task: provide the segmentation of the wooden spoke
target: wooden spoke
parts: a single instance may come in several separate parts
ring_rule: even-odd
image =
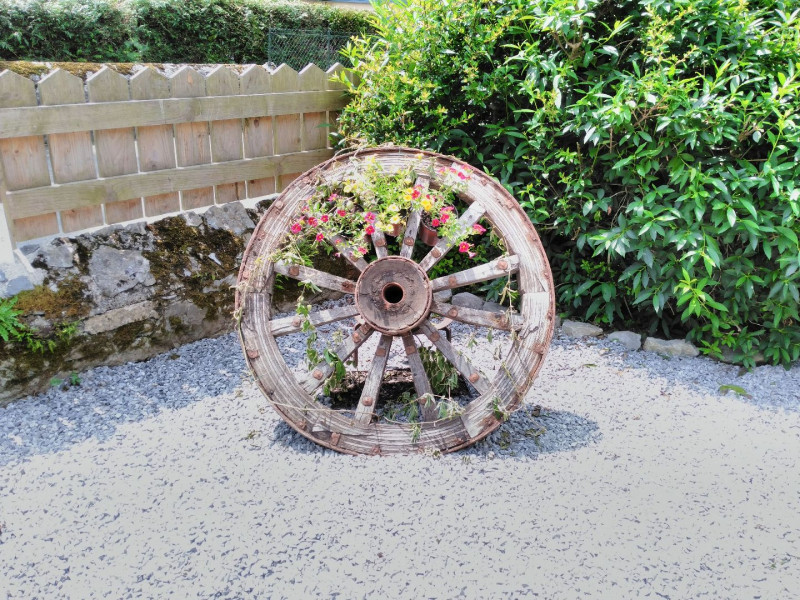
[[[464,356],[456,351],[453,347],[427,319],[420,327],[420,331],[425,334],[442,354],[459,372],[464,378],[472,384],[479,393],[483,394],[488,392],[490,388],[490,384],[470,363]]]
[[[342,307],[335,308],[328,310],[323,310],[310,313],[308,319],[312,325],[317,326],[338,321],[358,315],[358,309],[354,304]],[[273,336],[281,336],[296,333],[302,330],[303,318],[297,314],[287,317],[270,320],[270,330]]]
[[[461,271],[448,276],[440,277],[431,281],[432,291],[435,292],[447,289],[451,289],[472,284],[494,279],[517,272],[519,265],[519,260],[517,256],[513,255],[499,258],[485,264]]]
[[[350,280],[315,269],[299,265],[290,265],[279,263],[274,266],[275,272],[300,281],[308,281],[321,288],[342,292],[348,294],[353,294],[355,290],[355,282]]]
[[[363,257],[359,257],[352,251],[344,237],[340,235],[336,235],[329,240],[336,248],[340,252],[343,257],[360,271],[362,271],[366,268],[368,263],[365,261]]]
[[[378,344],[371,368],[365,381],[360,399],[356,410],[355,419],[358,423],[366,424],[370,423],[373,412],[375,408],[380,390],[393,339],[393,337],[388,335],[383,334]]]
[[[409,333],[402,336],[402,339],[412,374],[415,388],[418,398],[420,398],[428,394],[432,397],[433,391],[420,357],[413,335]],[[436,420],[437,412],[433,403],[429,401],[421,403],[420,410],[424,421]]]
[[[400,256],[407,258],[411,258],[413,253],[414,246],[417,236],[421,219],[421,211],[414,211],[408,217],[400,252]],[[427,192],[430,182],[428,178],[420,176],[417,179],[414,187],[419,187],[423,194]]]
[[[374,330],[365,324],[356,329],[352,335],[350,336],[335,349],[334,352],[342,362],[346,362],[353,353],[371,336]],[[312,395],[321,386],[325,379],[331,375],[334,367],[324,360],[318,363],[303,379],[298,382],[305,391]]]
[[[440,240],[423,259],[419,264],[422,269],[427,271],[441,259],[453,247],[454,242],[445,237]],[[485,212],[485,208],[478,202],[473,202],[468,209],[458,220],[458,231],[462,232],[470,228],[482,217]]]
[[[384,233],[380,230],[376,229],[375,233],[371,235],[371,236],[376,253],[378,259],[386,257],[388,254],[386,241]]]
[[[521,316],[517,314],[511,315],[511,321],[509,324],[508,314],[504,312],[498,313],[458,306],[446,303],[433,301],[431,312],[464,323],[504,330],[520,330],[523,325],[523,320]]]

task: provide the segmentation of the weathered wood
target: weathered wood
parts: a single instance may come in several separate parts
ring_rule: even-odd
[[[490,388],[488,381],[471,364],[463,355],[456,351],[443,335],[428,320],[420,326],[420,331],[430,339],[430,340],[446,359],[455,367],[465,380],[472,384],[479,393],[484,394],[488,392]]]
[[[6,190],[9,191],[41,186],[49,186],[51,182],[47,161],[45,144],[43,136],[28,136],[11,139],[0,139],[0,159],[5,177]],[[14,240],[21,241],[54,234],[60,232],[57,214],[51,209],[39,216],[23,217],[15,214],[10,201],[4,201],[9,230]],[[7,70],[0,73],[0,108],[8,107],[37,106],[35,84],[29,79]]]
[[[369,372],[363,386],[361,395],[356,409],[355,420],[360,423],[366,424],[370,423],[379,395],[392,344],[394,338],[388,335],[382,334]]]
[[[275,138],[275,154],[283,154],[301,151],[302,147],[301,138],[301,114],[283,114],[274,118],[273,123]],[[299,88],[298,73],[287,65],[281,64],[271,75],[272,88],[274,92],[298,92]],[[293,172],[282,169],[276,180],[276,190],[281,191],[293,180],[298,176],[299,172]],[[295,113],[305,112],[299,105]]]
[[[95,205],[141,196],[151,196],[198,186],[204,186],[238,181],[243,177],[254,177],[274,173],[282,167],[297,169],[309,168],[330,157],[331,151],[326,149],[311,152],[236,161],[134,174],[96,180],[9,192],[8,198],[16,215],[25,216],[44,214],[53,210]]]
[[[510,324],[507,312],[499,313],[464,307],[442,302],[433,301],[432,308],[432,312],[440,315],[463,323],[503,330],[517,330],[521,329],[524,323],[520,315],[512,315]]]
[[[338,346],[333,351],[342,362],[346,362],[358,348],[366,342],[375,331],[371,328],[365,325],[359,327]],[[298,377],[298,382],[307,393],[312,394],[324,383],[325,379],[333,373],[334,366],[323,360],[312,368],[304,377]]]
[[[314,112],[304,112],[302,116],[302,150],[309,150],[327,148],[327,112],[323,110]],[[328,76],[316,65],[310,64],[301,70],[298,76],[299,89],[304,92],[322,89],[326,87]]]
[[[93,129],[114,129],[122,122],[137,127],[246,118],[258,118],[266,116],[294,115],[301,112],[316,112],[331,108],[342,109],[347,103],[347,97],[339,91],[319,91],[299,92],[296,87],[290,91],[278,90],[274,93],[236,96],[177,98],[161,101],[136,99],[125,103],[72,104],[58,108],[20,108],[0,109],[0,138],[4,138],[86,131]]]
[[[222,162],[234,160],[239,160],[243,158],[242,119],[231,119],[230,120],[214,121],[210,123],[211,158],[212,162]],[[220,65],[206,77],[206,91],[209,96],[239,95],[240,91],[240,84],[238,76],[228,66]],[[218,205],[246,198],[246,185],[244,181],[234,183],[215,185],[215,200]]]
[[[354,254],[348,241],[340,235],[337,235],[329,239],[329,240],[341,254],[341,256],[347,260],[351,264],[356,267],[359,271],[363,271],[368,265],[363,257],[358,257]]]
[[[356,316],[358,312],[357,308],[352,305],[345,306],[326,310],[315,311],[308,314],[308,320],[314,327]],[[271,333],[275,336],[281,336],[296,333],[302,331],[303,322],[303,318],[298,315],[294,315],[277,319],[270,320],[270,327]]]
[[[244,157],[251,158],[274,155],[274,144],[273,121],[272,117],[266,116],[250,117],[244,119]],[[264,67],[257,65],[251,65],[240,75],[240,89],[242,94],[250,95],[267,93],[271,91],[271,75]],[[261,197],[275,192],[275,177],[252,179],[247,182],[247,193],[249,198]]]
[[[333,79],[343,72],[347,74],[345,67],[339,63],[335,63],[326,71],[327,79],[327,89],[334,91],[346,91],[347,87],[343,84]],[[336,110],[331,110],[332,105],[327,112],[328,134],[328,147],[332,147],[331,133],[338,132],[338,123],[340,111]]]
[[[87,130],[82,132],[54,134],[49,135],[48,144],[54,183],[59,184],[96,178],[96,174],[91,136]],[[85,99],[83,80],[60,69],[56,69],[40,81],[38,87],[41,104],[50,106],[74,103],[83,103]],[[102,206],[85,206],[60,211],[62,231],[71,232],[104,224]]]
[[[448,238],[442,238],[431,250],[419,264],[426,271],[442,259],[445,255],[456,243]],[[475,201],[458,220],[458,231],[464,231],[470,228],[482,217],[485,212],[485,208],[479,203]]]
[[[183,167],[211,163],[209,128],[208,122],[193,121],[174,125],[177,162],[178,167]],[[176,97],[202,97],[206,95],[205,80],[197,71],[190,67],[186,66],[177,71],[170,79],[171,96]],[[198,185],[181,191],[181,210],[189,210],[214,204],[214,187],[202,187]]]
[[[94,137],[99,177],[110,177],[138,172],[138,167],[135,144],[135,133],[133,127],[121,128],[95,131]],[[99,71],[86,80],[89,102],[129,101],[130,97],[128,81],[124,76],[104,65]],[[144,216],[141,197],[109,203],[104,206],[106,222],[110,224],[137,219]]]
[[[371,235],[377,258],[383,258],[388,256],[387,244],[384,233],[376,228],[375,233]]]
[[[137,130],[137,135],[140,171],[148,172],[166,169],[173,169],[177,166],[174,147],[174,133],[172,124],[146,126],[140,125]],[[169,98],[170,92],[168,79],[149,67],[134,75],[129,82],[132,99],[139,101],[154,99]],[[153,216],[180,211],[179,187],[174,191],[149,195],[143,192],[145,216]]]
[[[347,279],[318,270],[300,265],[293,265],[277,263],[274,267],[275,272],[285,276],[290,277],[299,281],[308,281],[321,288],[337,291],[348,294],[353,294],[355,289],[355,282]]]
[[[520,207],[500,184],[482,173],[474,172],[460,197],[470,205],[478,204],[497,233],[502,235],[510,254],[519,258],[517,277],[520,298],[519,329],[485,392],[467,404],[462,415],[439,419],[429,411],[420,424],[402,424],[364,419],[357,405],[354,412],[332,410],[322,406],[288,375],[274,336],[269,331],[269,300],[265,299],[272,285],[272,264],[269,259],[279,247],[292,220],[313,192],[317,175],[331,181],[341,177],[351,168],[348,155],[329,161],[289,186],[261,220],[248,245],[236,293],[236,310],[243,310],[240,329],[248,361],[261,387],[290,425],[309,439],[338,451],[361,454],[412,452],[425,448],[453,451],[482,439],[501,425],[500,413],[514,410],[522,401],[541,365],[553,332],[554,306],[553,286],[544,251],[536,233]],[[426,172],[455,164],[451,159],[427,152],[419,159],[417,150],[393,147],[358,151],[359,160],[375,155],[385,170],[401,170],[412,166]],[[413,335],[407,334],[403,344],[416,350]],[[488,311],[476,311],[485,319]],[[249,300],[254,296],[260,297],[256,304]],[[417,384],[425,388],[418,375]],[[460,168],[467,166],[455,163]]]
[[[426,421],[431,421],[436,419],[437,415],[433,398],[433,391],[429,379],[425,370],[414,339],[413,335],[409,333],[402,336],[402,341],[413,380],[414,385],[417,396],[420,403],[420,408],[422,419]]]
[[[412,258],[415,242],[417,237],[422,216],[421,211],[417,210],[412,212],[408,217],[400,252],[400,256],[407,258]],[[419,186],[421,194],[426,194],[430,183],[429,178],[420,176],[415,183],[415,187]]]
[[[517,256],[504,256],[487,263],[449,275],[440,277],[431,281],[431,284],[433,292],[460,287],[498,278],[518,272],[519,260]]]

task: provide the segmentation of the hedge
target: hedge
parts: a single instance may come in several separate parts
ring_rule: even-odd
[[[769,362],[787,365],[800,357],[800,83],[800,4],[793,0],[506,0],[409,0],[406,6],[380,5],[378,34],[355,44],[348,52],[361,79],[339,122],[349,143],[402,143],[454,154],[493,173],[515,194],[544,238],[555,277],[560,310],[578,318],[692,340],[707,354],[733,353],[733,358],[751,367],[760,351]]]
[[[11,60],[184,63],[264,63],[268,61],[267,30],[273,29],[310,30],[337,35],[370,32],[369,15],[357,10],[345,10],[318,4],[248,0],[133,0],[122,2],[103,0],[0,0],[0,59]]]

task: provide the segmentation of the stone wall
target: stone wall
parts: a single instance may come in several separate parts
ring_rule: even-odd
[[[202,214],[187,213],[153,222],[108,227],[98,231],[20,248],[34,269],[19,286],[15,308],[22,311],[19,319],[33,330],[36,339],[45,342],[41,351],[31,351],[25,343],[0,343],[0,403],[47,388],[54,377],[62,378],[95,365],[112,365],[144,359],[184,343],[233,331],[233,292],[242,255],[252,231],[271,200],[266,199],[250,210],[238,202],[212,207]],[[297,289],[287,281],[281,301],[288,307]],[[8,297],[8,280],[0,290]]]

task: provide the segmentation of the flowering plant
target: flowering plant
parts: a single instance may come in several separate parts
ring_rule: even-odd
[[[429,173],[429,180],[436,183],[429,188],[417,183],[418,162],[403,170],[386,170],[373,155],[363,160],[354,157],[352,168],[342,180],[320,182],[298,216],[290,225],[286,243],[273,259],[306,265],[325,243],[338,236],[345,240],[345,250],[357,259],[368,253],[371,237],[380,232],[393,236],[402,235],[409,217],[415,210],[420,212],[422,220],[435,229],[438,236],[458,245],[458,250],[473,257],[472,244],[465,239],[469,236],[487,231],[478,223],[465,230],[459,225],[455,205],[457,195],[464,190],[471,176],[469,169],[448,167]]]

